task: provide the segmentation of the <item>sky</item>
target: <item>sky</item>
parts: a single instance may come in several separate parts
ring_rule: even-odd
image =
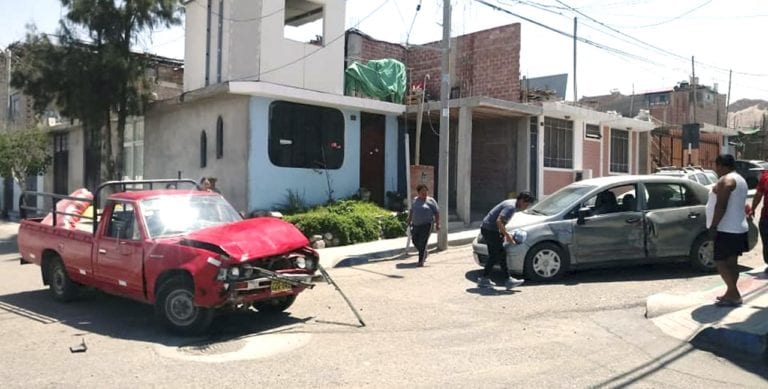
[[[452,0],[452,37],[512,23],[521,23],[520,75],[530,77],[569,73],[567,100],[573,100],[573,38],[574,17],[577,17],[577,97],[608,94],[614,89],[626,94],[668,89],[689,78],[694,70],[701,84],[717,87],[721,93],[728,93],[729,70],[733,70],[730,102],[743,98],[768,99],[768,53],[763,43],[768,31],[768,0],[482,0],[517,15],[494,9],[476,0]],[[346,28],[355,27],[377,39],[399,43],[418,44],[440,40],[442,36],[442,0],[347,0]],[[54,33],[64,12],[58,0],[0,0],[0,48],[24,37],[27,24],[34,23],[41,32]],[[174,58],[184,58],[184,34],[183,25],[143,35],[133,49]]]

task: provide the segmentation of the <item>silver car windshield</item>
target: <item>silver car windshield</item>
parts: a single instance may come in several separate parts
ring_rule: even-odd
[[[571,208],[576,201],[595,188],[595,186],[571,185],[557,191],[529,209],[529,212],[536,214],[547,215],[553,215],[563,210]]]
[[[142,213],[150,238],[164,237],[182,234],[217,225],[242,220],[241,216],[233,208],[223,197],[216,195],[191,195],[187,196],[175,196],[150,199],[141,201]]]

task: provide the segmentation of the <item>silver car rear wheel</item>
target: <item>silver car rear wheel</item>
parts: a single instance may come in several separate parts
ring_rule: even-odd
[[[691,248],[690,257],[690,262],[696,269],[707,272],[712,272],[716,270],[716,265],[714,259],[714,242],[704,234],[701,234],[694,242]]]
[[[539,281],[548,281],[556,279],[562,276],[567,266],[567,259],[560,247],[551,243],[545,242],[535,246],[527,253],[525,264],[525,274],[527,278]]]

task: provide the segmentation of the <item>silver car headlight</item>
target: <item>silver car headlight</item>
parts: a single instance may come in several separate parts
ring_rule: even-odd
[[[306,269],[307,267],[307,260],[303,257],[299,256],[295,256],[297,257],[294,257],[294,262],[296,267],[302,269]]]

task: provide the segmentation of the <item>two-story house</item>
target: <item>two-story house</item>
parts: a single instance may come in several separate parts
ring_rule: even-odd
[[[309,205],[354,195],[366,181],[377,180],[382,191],[397,190],[398,132],[397,118],[404,110],[404,105],[344,95],[345,0],[193,0],[186,3],[184,91],[179,97],[155,103],[146,115],[144,139],[144,176],[148,178],[177,177],[218,177],[217,187],[238,210],[273,209],[286,202],[288,190],[298,195]]]

